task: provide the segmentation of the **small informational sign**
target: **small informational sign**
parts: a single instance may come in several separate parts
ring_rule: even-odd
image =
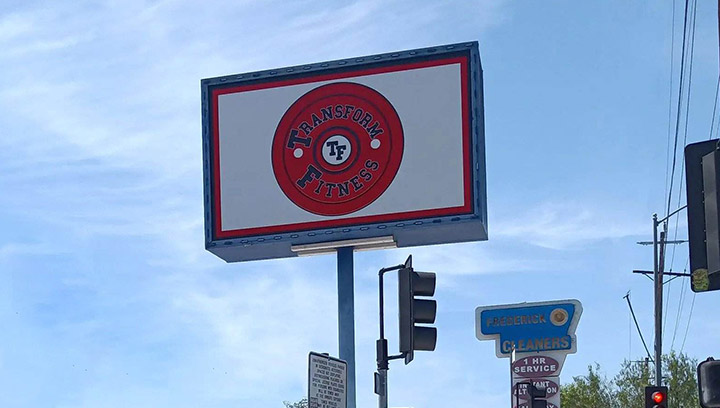
[[[560,372],[561,366],[557,360],[547,356],[537,355],[533,355],[515,361],[512,365],[512,369],[513,377],[532,378],[538,378],[556,375]]]
[[[512,390],[513,396],[512,408],[531,408],[530,403],[529,384],[532,383],[536,388],[545,390],[546,394],[545,400],[548,408],[560,408],[560,381],[559,377],[551,377],[527,379],[528,378],[514,378],[512,382],[513,386]]]
[[[559,395],[559,377],[546,377],[548,378],[526,379],[521,379],[513,378],[513,395],[520,400],[529,400],[530,398],[528,386],[531,382],[537,389],[544,389],[546,392],[546,399],[552,399],[555,395]]]
[[[343,360],[331,357],[325,354],[310,352],[308,366],[308,408],[347,408],[347,363]]]
[[[575,353],[576,347],[575,330],[582,312],[582,306],[578,300],[557,301],[526,303],[480,307],[476,308],[476,335],[479,340],[496,340],[496,356],[501,357],[511,357],[512,353],[531,353],[547,351],[564,351],[568,353]]]

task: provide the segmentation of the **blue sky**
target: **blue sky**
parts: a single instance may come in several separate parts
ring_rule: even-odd
[[[652,343],[651,282],[631,270],[652,268],[652,249],[634,244],[651,238],[651,213],[664,213],[667,192],[668,110],[670,102],[671,2],[381,1],[336,2],[280,1],[191,2],[179,1],[32,2],[11,0],[0,3],[0,268],[0,407],[282,407],[282,400],[298,400],[305,394],[308,351],[337,353],[335,257],[329,256],[227,264],[203,249],[200,78],[454,42],[478,40],[484,69],[489,223],[490,241],[359,253],[355,254],[358,405],[373,406],[374,341],[377,337],[377,270],[413,255],[416,268],[438,272],[438,349],[433,353],[418,353],[411,365],[394,364],[389,371],[391,407],[500,407],[509,404],[508,361],[495,358],[493,344],[474,339],[474,308],[483,305],[575,298],[585,306],[578,330],[578,353],[567,358],[561,380],[566,383],[596,361],[611,375],[624,359],[644,356],[623,297],[629,291],[647,342]],[[715,354],[720,336],[720,323],[707,317],[720,306],[718,292],[693,296],[685,280],[669,283],[665,344],[699,359]],[[718,70],[717,15],[713,2],[699,1],[687,142],[708,139]],[[395,350],[394,301],[388,301],[390,347]],[[687,257],[686,246],[679,246],[672,267],[682,271]],[[684,213],[680,218],[678,238],[686,237]],[[684,340],[692,298],[694,311]]]

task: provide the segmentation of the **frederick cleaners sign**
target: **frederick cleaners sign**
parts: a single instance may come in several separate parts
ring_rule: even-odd
[[[566,351],[573,354],[576,350],[575,330],[582,311],[581,303],[576,300],[528,303],[480,307],[476,308],[476,335],[479,340],[496,339],[496,356],[501,357],[510,357],[513,352],[522,353],[549,351]]]

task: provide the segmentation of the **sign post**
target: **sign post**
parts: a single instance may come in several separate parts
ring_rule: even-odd
[[[511,358],[511,408],[525,408],[529,406],[530,397],[527,388],[529,384],[546,391],[547,408],[560,408],[560,381],[559,376],[567,354],[575,353],[577,348],[575,333],[582,310],[580,302],[576,300],[555,301],[489,306],[476,308],[476,337],[480,340],[495,340],[497,358]]]
[[[338,275],[337,279],[338,287],[338,330],[339,352],[340,358],[346,362],[347,366],[347,378],[348,404],[350,408],[356,407],[355,378],[356,373],[355,366],[355,342],[354,319],[354,274],[353,251],[353,247],[342,247],[337,249],[337,265]]]

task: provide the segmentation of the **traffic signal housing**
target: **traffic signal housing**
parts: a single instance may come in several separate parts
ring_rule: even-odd
[[[547,408],[547,400],[546,402],[547,390],[544,388],[539,388],[532,384],[531,383],[529,388],[530,400],[530,408]]]
[[[398,271],[399,333],[399,350],[405,357],[405,363],[408,364],[414,357],[414,350],[434,351],[436,345],[437,337],[437,328],[427,326],[419,326],[416,324],[430,324],[435,322],[437,307],[436,300],[426,299],[416,297],[429,297],[434,295],[436,283],[436,274],[431,272],[416,272],[412,266],[412,257],[410,256],[406,261],[403,268]]]
[[[720,408],[720,362],[710,358],[709,359],[700,363],[697,369],[699,397],[699,401],[702,408]]]
[[[665,386],[646,386],[645,389],[645,408],[667,408],[668,406],[667,402],[668,396],[668,388]]]
[[[720,151],[718,147],[719,138],[702,142],[690,144],[685,147],[687,211],[688,223],[689,259],[691,277],[691,287],[694,292],[700,292],[716,290],[720,290],[720,219],[718,215],[720,200]]]

